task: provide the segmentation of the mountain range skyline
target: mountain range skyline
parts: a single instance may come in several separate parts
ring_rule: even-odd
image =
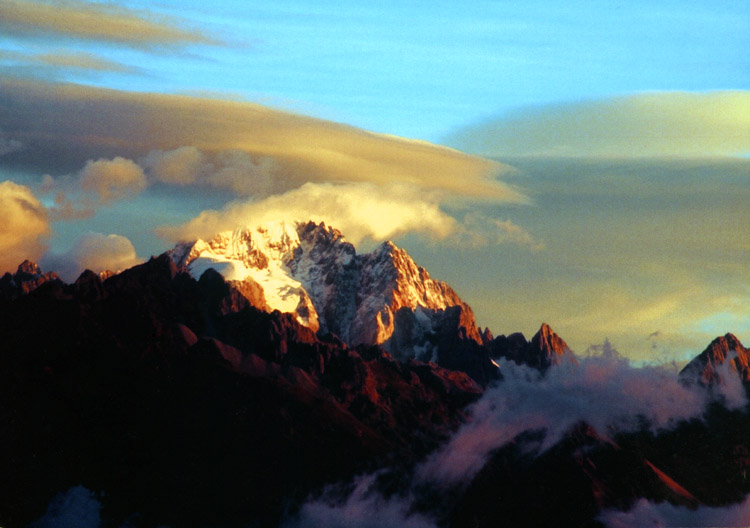
[[[4,424],[2,468],[17,478],[4,484],[0,516],[10,526],[195,525],[259,523],[283,527],[334,526],[496,526],[500,521],[520,526],[677,526],[689,522],[744,527],[747,522],[747,396],[750,353],[732,333],[717,337],[679,373],[673,365],[635,367],[607,342],[593,355],[575,357],[561,336],[544,323],[529,341],[520,333],[494,337],[486,330],[478,332],[470,310],[447,285],[437,284],[402,251],[386,242],[371,254],[357,255],[334,229],[310,223],[278,229],[239,230],[206,243],[180,247],[115,274],[86,271],[69,284],[27,260],[0,279],[2,414]],[[317,333],[310,328],[312,317],[273,309],[274,295],[286,292],[303,301],[308,290],[320,317]],[[339,296],[354,296],[357,305],[376,309],[356,312],[365,331],[344,342],[329,330],[352,316],[345,302],[321,303]],[[273,268],[287,260],[305,288],[280,284]]]
[[[417,2],[370,7],[321,3],[314,9],[294,0],[263,6],[226,1],[210,8],[194,2],[107,2],[11,0],[0,7],[0,201],[3,211],[1,271],[12,271],[26,257],[59,271],[128,267],[177,243],[275,219],[324,221],[338,228],[363,252],[390,238],[440,279],[450,283],[473,308],[480,324],[504,332],[534,332],[543,320],[560,330],[579,354],[609,339],[622,353],[639,362],[688,361],[714,336],[730,331],[750,340],[747,256],[750,146],[750,66],[747,55],[750,13],[743,4],[640,2],[595,8],[583,1],[561,6],[545,3],[473,2],[464,10],[445,2],[427,6]]]

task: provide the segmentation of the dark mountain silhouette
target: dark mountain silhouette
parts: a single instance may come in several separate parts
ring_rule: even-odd
[[[98,494],[105,526],[248,526],[275,526],[328,484],[351,482],[356,476],[389,468],[378,488],[386,496],[409,487],[415,468],[471,418],[471,405],[503,377],[491,359],[503,358],[544,371],[576,358],[564,341],[545,323],[529,342],[521,333],[493,338],[489,330],[479,331],[469,307],[455,299],[443,307],[405,304],[391,311],[388,339],[349,346],[336,332],[334,305],[320,311],[324,329],[301,324],[301,311],[286,313],[267,307],[266,290],[251,281],[229,280],[209,266],[196,278],[173,254],[166,254],[107,278],[87,270],[71,285],[27,261],[0,280],[0,474],[8,476],[0,482],[0,527],[26,527],[41,517],[54,495],[80,485]],[[742,500],[750,490],[750,417],[745,409],[728,410],[716,399],[702,416],[654,433],[648,424],[623,432],[599,431],[580,421],[548,449],[540,450],[546,431],[530,428],[491,452],[480,471],[458,486],[424,483],[415,491],[414,511],[429,513],[439,526],[596,526],[602,509],[628,509],[640,498],[692,507],[725,505]],[[731,333],[717,339],[682,371],[679,378],[711,386],[720,380],[708,374],[727,361],[745,379],[747,351]],[[429,285],[433,302],[450,292],[393,248],[385,247],[378,256],[363,259],[398,278],[398,294],[405,299]],[[332,231],[306,226],[303,238],[310,237],[317,261],[334,249],[338,259],[350,251]],[[394,285],[388,280],[371,285],[367,298],[371,301]],[[333,266],[332,284],[342,291],[350,284],[335,273],[349,273]],[[321,298],[309,276],[307,272],[309,299]],[[391,265],[399,260],[406,276]]]
[[[548,324],[543,323],[538,331],[529,342],[521,333],[515,333],[508,336],[501,335],[489,341],[490,356],[496,359],[503,358],[513,361],[517,364],[530,366],[544,372],[551,366],[562,364],[566,360],[574,364],[576,360],[572,352],[564,340],[557,335]]]

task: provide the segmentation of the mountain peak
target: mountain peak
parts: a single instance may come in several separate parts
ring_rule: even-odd
[[[422,310],[420,317],[426,321],[439,316],[435,313],[458,305],[462,308],[460,325],[464,334],[478,343],[483,342],[470,309],[446,283],[432,279],[425,269],[417,265],[407,252],[389,241],[382,242],[372,253],[359,254],[339,230],[326,224],[309,221],[295,223],[277,222],[223,232],[210,239],[179,245],[169,252],[172,259],[179,265],[185,266],[196,279],[209,268],[214,268],[227,280],[242,283],[246,291],[262,292],[263,304],[257,308],[292,313],[301,324],[322,333],[333,333],[350,345],[365,344],[386,344],[394,332],[397,311],[404,309],[411,311]]]
[[[53,272],[43,273],[40,267],[35,263],[29,260],[24,260],[18,267],[15,274],[5,273],[0,280],[0,295],[10,299],[29,293],[47,282],[59,280],[58,275]]]
[[[507,337],[503,335],[497,337],[490,343],[491,355],[496,358],[504,357],[518,364],[524,364],[545,371],[551,366],[562,364],[567,358],[575,364],[577,362],[571,350],[565,341],[555,333],[553,329],[543,322],[538,332],[527,342],[523,334],[515,333]]]
[[[36,276],[42,275],[42,271],[40,267],[35,263],[27,259],[20,264],[17,269],[17,274],[25,274],[29,275]]]
[[[557,335],[547,323],[542,323],[540,329],[532,338],[531,343],[534,348],[548,357],[553,358],[557,358],[561,357],[566,353],[570,351],[570,349],[565,341]]]
[[[745,348],[738,338],[730,332],[714,339],[707,348],[687,364],[679,374],[680,379],[687,384],[696,382],[700,384],[710,386],[724,381],[717,369],[728,362],[731,370],[737,373],[743,381],[750,382],[750,349]]]

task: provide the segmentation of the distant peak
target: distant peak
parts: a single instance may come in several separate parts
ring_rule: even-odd
[[[376,248],[375,253],[380,254],[389,254],[399,249],[391,240],[387,240],[383,242]]]
[[[570,350],[566,342],[556,334],[550,326],[546,323],[543,322],[538,332],[532,337],[532,343],[536,349],[547,353],[551,355],[562,356],[565,352]]]
[[[730,332],[722,336],[716,337],[707,348],[687,364],[680,373],[680,379],[685,382],[692,383],[696,381],[704,385],[711,385],[722,382],[722,377],[717,369],[728,361],[732,370],[738,373],[742,380],[750,383],[750,350],[746,349],[737,337]]]
[[[18,266],[17,273],[21,274],[36,275],[41,275],[42,271],[40,267],[35,263],[27,259],[25,260]]]

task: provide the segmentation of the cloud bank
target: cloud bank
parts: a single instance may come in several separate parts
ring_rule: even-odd
[[[28,187],[8,181],[0,182],[0,211],[2,211],[2,222],[0,222],[0,272],[14,271],[24,259],[37,260],[46,249],[45,240],[50,231],[47,211]]]
[[[674,157],[692,158],[726,156],[747,156],[750,152],[750,91],[718,91],[705,93],[667,92],[645,93],[600,100],[550,105],[522,110],[454,133],[446,142],[464,151],[492,157],[509,157],[518,156],[623,158]]]
[[[588,423],[601,435],[611,435],[618,431],[638,430],[644,417],[654,430],[668,428],[681,420],[702,414],[705,403],[705,393],[694,388],[687,388],[678,382],[676,368],[668,366],[634,368],[611,347],[606,347],[607,354],[581,358],[579,366],[567,365],[552,369],[541,379],[536,371],[503,360],[501,367],[505,380],[485,393],[471,410],[471,419],[451,440],[420,468],[418,475],[424,482],[437,481],[452,484],[470,479],[483,465],[487,456],[522,432],[531,429],[542,429],[547,432],[541,450],[551,447],[573,426],[582,421]],[[745,402],[739,378],[735,375],[726,377],[734,382],[724,388],[729,401],[735,406]]]
[[[6,155],[5,163],[27,172],[60,174],[76,171],[89,160],[119,157],[137,160],[155,150],[170,151],[191,146],[209,155],[240,151],[257,160],[274,159],[274,178],[283,184],[282,192],[309,182],[366,182],[380,184],[399,182],[434,190],[442,190],[452,195],[490,201],[495,200],[524,201],[521,193],[495,179],[505,167],[494,162],[428,143],[375,134],[344,125],[267,108],[256,104],[182,96],[123,92],[68,84],[49,84],[8,79],[0,82],[0,96],[4,103],[0,109],[0,128],[28,147]],[[222,177],[233,182],[235,177],[228,173]]]
[[[331,490],[303,505],[298,515],[287,524],[286,528],[323,525],[346,526],[359,516],[370,518],[375,511],[386,511],[388,522],[394,525],[413,526],[438,526],[437,521],[414,514],[417,496],[427,488],[450,490],[466,486],[482,467],[493,451],[514,440],[517,435],[527,430],[545,430],[543,442],[533,447],[542,452],[556,443],[575,425],[584,422],[592,426],[605,443],[618,432],[637,431],[647,423],[654,431],[671,428],[682,420],[701,416],[708,400],[708,393],[695,387],[689,388],[678,382],[676,367],[670,366],[635,368],[606,342],[591,348],[600,351],[597,355],[579,358],[579,366],[569,364],[549,369],[543,378],[538,371],[503,360],[500,366],[505,379],[487,392],[469,409],[469,419],[445,445],[417,466],[406,490],[385,498],[377,487],[377,473],[356,478],[351,487],[352,491],[343,497]],[[614,527],[651,525],[640,521],[656,519],[668,526],[700,526],[687,522],[691,510],[641,501],[631,512],[606,511],[600,519]],[[736,374],[724,376],[729,383],[720,390],[729,408],[748,404],[740,379]],[[717,525],[716,520],[728,513],[728,519],[745,519],[747,514],[742,505],[723,509],[700,508],[698,519],[709,520],[705,525]]]

